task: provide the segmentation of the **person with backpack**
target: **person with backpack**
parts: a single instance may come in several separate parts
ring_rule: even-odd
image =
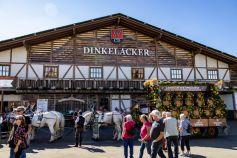
[[[157,157],[157,153],[161,158],[166,158],[166,157],[163,152],[162,147],[162,146],[164,142],[164,128],[165,128],[161,114],[158,110],[153,110],[150,114],[151,116],[153,121],[152,126],[150,132],[150,136],[152,140],[151,151],[151,158],[155,158]]]
[[[190,122],[186,117],[184,114],[180,114],[180,118],[179,129],[180,133],[181,145],[181,152],[182,150],[181,156],[188,155],[186,156],[190,156],[191,152],[190,154],[190,143],[191,127]],[[184,145],[186,145],[187,150],[186,155],[184,152]]]
[[[135,133],[135,122],[133,120],[131,115],[126,115],[124,119],[122,134],[124,150],[124,157],[127,158],[128,158],[128,146],[130,150],[130,158],[133,158],[133,148],[134,144],[133,144]]]
[[[79,112],[78,113],[78,117],[76,118],[75,125],[76,132],[75,133],[75,146],[73,147],[78,147],[78,144],[81,148],[82,143],[84,127],[85,118],[82,116],[82,111],[81,111]]]

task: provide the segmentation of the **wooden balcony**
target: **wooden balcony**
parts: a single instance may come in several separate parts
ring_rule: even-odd
[[[145,82],[142,80],[136,80],[138,81],[130,80],[118,80],[120,81],[114,80],[93,80],[89,79],[85,80],[53,80],[55,79],[49,80],[44,80],[22,79],[18,79],[17,84],[16,90],[20,93],[31,92],[40,93],[45,91],[55,93],[66,92],[70,91],[71,92],[89,92],[110,91],[131,91],[144,92],[143,82]]]

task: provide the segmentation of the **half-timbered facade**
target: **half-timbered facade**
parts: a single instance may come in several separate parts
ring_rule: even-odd
[[[235,57],[169,32],[121,14],[116,14],[109,16],[100,18],[41,32],[0,42],[0,78],[1,82],[0,86],[2,91],[1,98],[1,110],[8,106],[22,104],[26,101],[41,99],[49,99],[49,110],[53,109],[65,112],[76,108],[80,108],[86,110],[87,107],[82,103],[70,100],[61,103],[60,99],[72,97],[82,99],[87,102],[94,101],[98,107],[103,106],[109,110],[113,110],[118,107],[128,110],[130,106],[136,102],[142,104],[146,104],[146,100],[143,85],[144,80],[155,78],[159,80],[176,81],[184,81],[215,82],[219,80],[223,80],[225,84],[223,93],[222,95],[229,110],[236,111],[237,92],[235,92],[237,76],[236,66],[237,60]],[[8,84],[13,80],[13,88]]]

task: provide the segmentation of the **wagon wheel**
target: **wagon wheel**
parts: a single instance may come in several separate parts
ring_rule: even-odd
[[[213,137],[217,137],[218,135],[218,131],[217,127],[209,127],[208,130],[208,136]]]
[[[201,135],[201,129],[198,127],[194,127],[196,128],[192,128],[192,133],[191,131],[192,134],[197,136],[200,135]]]

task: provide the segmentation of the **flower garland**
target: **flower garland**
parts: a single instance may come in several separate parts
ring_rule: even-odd
[[[226,113],[225,106],[224,102],[219,95],[219,91],[223,85],[223,81],[222,80],[216,83],[210,83],[188,82],[177,82],[159,81],[155,79],[151,80],[144,81],[144,86],[147,92],[147,98],[152,106],[161,111],[171,111],[174,117],[178,117],[180,113],[185,113],[185,115],[195,119],[206,118],[226,118]],[[207,91],[205,92],[165,92],[161,94],[160,86],[207,86]]]

